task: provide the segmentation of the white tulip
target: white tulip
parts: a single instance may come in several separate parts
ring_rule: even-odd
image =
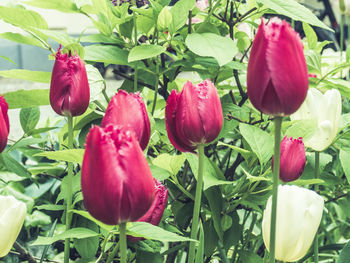
[[[0,234],[1,232],[0,239],[0,258],[6,256],[9,252],[17,238],[18,235],[22,227],[26,214],[26,206],[24,203],[17,200],[11,196],[0,196]]]
[[[310,147],[316,151],[322,151],[331,145],[337,134],[340,125],[341,111],[341,96],[338,90],[334,89],[326,91],[324,95],[316,89],[310,88],[307,95],[306,99],[299,109],[295,113],[290,116],[291,120],[317,120],[317,128],[315,132],[312,137],[304,141],[304,144],[308,147]]]
[[[295,186],[285,185],[280,185],[278,189],[277,208],[276,239],[275,256],[277,260],[288,262],[296,261],[302,258],[307,252],[313,241],[321,220],[324,204],[323,198],[314,191]],[[266,247],[269,251],[270,241],[270,226],[271,218],[272,196],[268,200],[266,208],[264,212],[262,223],[262,229],[263,239]]]

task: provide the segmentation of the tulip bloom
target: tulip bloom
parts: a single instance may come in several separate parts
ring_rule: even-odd
[[[207,144],[213,141],[219,134],[222,127],[223,119],[221,104],[217,91],[213,83],[209,80],[206,80],[196,86],[189,81],[184,86],[180,94],[173,90],[167,101],[165,111],[165,118],[167,131],[170,142],[174,145],[174,147],[182,152],[193,152],[197,147],[199,145]]]
[[[158,226],[160,222],[164,212],[164,210],[167,204],[168,191],[165,186],[155,179],[154,178],[155,190],[155,197],[151,206],[148,210],[142,217],[137,220],[139,222],[146,222],[156,226]],[[143,240],[143,238],[140,238],[128,236],[129,240],[134,241]]]
[[[7,144],[7,140],[9,132],[9,128],[8,109],[8,105],[4,97],[0,96],[0,152],[2,152],[5,148]]]
[[[86,208],[92,216],[106,224],[114,225],[130,221],[135,221],[145,214],[153,202],[155,189],[153,178],[147,162],[133,132],[123,127],[110,125],[104,128],[94,126],[87,135],[85,152],[82,167],[81,183],[84,200],[84,204]]]
[[[300,108],[297,112],[290,116],[292,120],[317,120],[317,129],[311,138],[305,141],[305,146],[310,147],[316,151],[322,151],[331,145],[337,134],[340,125],[341,111],[342,104],[341,101],[341,96],[338,90],[334,89],[326,91],[324,95],[319,91],[317,89],[311,88],[308,92],[307,98]]]
[[[286,21],[282,21],[277,18],[272,18],[266,26],[263,19],[253,42],[247,70],[247,88],[248,96],[253,106],[263,113],[275,116],[286,116],[295,112],[303,102],[306,96],[308,87],[308,77],[307,68],[303,51],[303,46],[299,35],[290,26]]]
[[[150,123],[146,108],[144,103],[139,93],[128,93],[123,90],[119,90],[112,98],[108,106],[104,117],[101,123],[101,127],[105,127],[109,124],[126,126],[135,132],[136,137],[139,142],[143,151],[146,148],[150,138]]]
[[[321,220],[324,204],[323,198],[314,191],[295,186],[285,185],[280,185],[278,189],[277,214],[276,235],[276,259],[286,262],[293,262],[302,258],[307,252],[313,241]],[[271,218],[272,198],[270,197],[263,215],[262,226],[262,233],[264,242],[267,249],[269,250],[270,242],[270,226]]]
[[[280,171],[279,176],[282,181],[287,182],[294,181],[300,177],[305,167],[306,158],[305,155],[305,149],[303,141],[301,137],[297,139],[289,138],[286,135],[281,142],[280,149]],[[272,158],[272,171],[273,169],[274,158]]]
[[[89,105],[90,93],[88,79],[86,69],[83,61],[77,55],[65,54],[61,54],[61,45],[55,56],[56,58],[52,73],[50,89],[50,105],[57,114],[65,116],[78,116],[84,113]]]
[[[26,206],[24,203],[17,200],[11,196],[0,196],[0,229],[1,233],[0,238],[0,258],[6,256],[9,252],[17,238],[18,235],[22,227],[24,220],[26,216]]]

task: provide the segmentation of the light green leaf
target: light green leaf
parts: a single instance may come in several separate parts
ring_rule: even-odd
[[[186,155],[184,154],[176,155],[172,155],[165,153],[163,154],[161,154],[155,158],[152,162],[153,164],[170,172],[171,174],[176,175],[181,168],[186,159]]]
[[[159,15],[158,14],[157,26],[159,30],[163,30],[163,31],[167,29],[172,22],[172,15],[170,11],[168,6],[165,6],[161,11]]]
[[[77,210],[72,210],[73,213],[78,214],[93,222],[94,222],[98,225],[103,229],[109,232],[110,231],[116,226],[111,225],[107,225],[96,219],[91,216],[87,211]]]
[[[22,177],[26,177],[27,178],[30,176],[29,173],[25,167],[19,162],[15,159],[9,154],[7,152],[3,152],[0,156],[0,158],[2,158],[5,165],[8,170],[9,171],[13,172]]]
[[[0,55],[0,59],[1,58],[15,65],[17,65],[13,60],[5,56]]]
[[[9,105],[9,109],[24,108],[28,107],[45,105],[49,105],[49,89],[37,89],[33,90],[20,90],[12,92],[8,92],[4,94],[4,98],[5,98]]]
[[[319,184],[323,184],[324,182],[324,180],[317,178],[313,178],[315,179],[299,179],[292,182],[293,185],[301,186],[310,185]]]
[[[238,53],[238,49],[232,39],[225,37],[220,36],[212,33],[203,33],[201,34],[195,33],[188,35],[185,42],[189,49],[194,53],[200,56],[209,57],[214,57],[217,61],[220,66],[222,66],[232,61],[233,57]]]
[[[52,244],[56,242],[56,241],[63,240],[69,238],[74,238],[79,239],[91,237],[96,236],[100,235],[99,234],[89,229],[85,228],[74,228],[68,230],[61,234],[51,237],[45,237],[39,236],[34,243],[31,244],[31,246],[46,245]]]
[[[303,22],[303,28],[307,41],[309,49],[315,49],[318,41],[317,35],[316,34],[312,27],[307,24],[308,23]]]
[[[27,133],[31,130],[35,128],[35,127],[39,121],[40,117],[40,111],[39,107],[32,107],[28,108],[22,108],[20,111],[20,123],[22,128],[25,133]]]
[[[41,15],[36,12],[29,10],[24,9],[22,8],[8,7],[4,6],[0,6],[0,19],[2,19],[6,22],[18,27],[30,29],[31,27],[36,28],[47,29],[48,27],[47,23],[45,19],[41,17]]]
[[[180,236],[172,232],[167,231],[157,226],[155,226],[149,223],[143,222],[135,222],[131,223],[127,223],[127,234],[136,237],[142,237],[148,239],[156,240],[166,242],[177,242],[192,241],[192,239],[186,237]]]
[[[194,0],[180,0],[172,7],[170,11],[172,15],[172,22],[170,27],[169,28],[170,33],[173,34],[182,27],[184,26],[188,18],[189,9],[190,11],[194,6],[196,1]]]
[[[93,66],[87,63],[86,68],[88,79],[90,90],[90,101],[93,101],[98,99],[98,95],[100,95],[105,88],[105,81],[103,77],[101,75],[98,69]]]
[[[71,149],[67,150],[51,151],[50,151],[38,153],[33,156],[40,156],[45,157],[49,159],[59,161],[72,162],[81,164],[83,159],[84,153],[84,149]]]
[[[348,183],[350,183],[350,161],[349,163],[350,157],[350,151],[348,150],[341,149],[340,152],[339,157],[341,164],[343,168],[343,170],[347,179]],[[344,148],[347,149],[349,148]]]
[[[338,258],[336,263],[348,263],[350,256],[350,240],[344,247],[341,251]]]
[[[36,46],[43,47],[43,45],[40,41],[33,37],[29,36],[25,36],[18,33],[9,32],[5,32],[5,33],[0,34],[0,38],[2,38],[19,43],[23,44],[32,45]]]
[[[251,148],[258,158],[261,165],[263,165],[272,157],[273,151],[273,146],[274,144],[273,137],[266,132],[254,126],[242,123],[240,123],[239,128],[243,137],[247,142]]]
[[[80,42],[97,43],[103,43],[116,44],[123,45],[124,43],[122,40],[113,35],[109,36],[108,36],[101,34],[91,34],[93,35],[89,35],[83,36],[80,40]]]
[[[62,0],[56,1],[58,0],[30,0],[32,1],[27,1],[26,4],[34,6],[45,9],[52,9],[57,10],[63,12],[70,13],[74,13],[78,11],[78,9],[74,3],[70,0]]]
[[[126,65],[128,64],[128,52],[115,46],[105,45],[93,45],[85,47],[85,60],[88,61],[101,62],[109,64],[113,64]]]
[[[333,31],[321,21],[307,8],[297,2],[298,1],[292,0],[257,0],[258,3],[262,3],[263,4],[267,7],[281,15],[284,15],[293,19],[293,20],[305,22],[311,25],[317,26],[328,30]]]
[[[21,69],[14,69],[10,70],[6,70],[0,71],[0,76],[7,78],[19,79],[43,83],[50,83],[51,79],[51,72],[34,71]]]
[[[145,45],[136,46],[131,49],[128,58],[128,62],[131,62],[140,60],[154,57],[161,54],[161,53],[165,52],[166,48],[162,46],[147,44],[143,44]]]
[[[74,40],[65,32],[61,31],[53,30],[39,29],[35,29],[34,32],[39,32],[39,34],[43,34],[44,35],[48,38],[50,38],[55,41],[65,46],[71,43],[73,43]],[[78,44],[77,42],[76,44]]]

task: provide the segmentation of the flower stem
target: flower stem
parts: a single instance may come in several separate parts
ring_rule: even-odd
[[[277,117],[274,119],[275,127],[275,134],[274,153],[274,157],[273,180],[273,187],[272,202],[271,221],[270,228],[271,226],[270,233],[270,263],[275,263],[275,252],[276,224],[277,214],[276,216],[277,208],[277,203],[278,187],[279,181],[280,159],[280,151],[281,135],[281,131],[282,117]]]
[[[344,40],[344,24],[345,16],[343,15],[341,15],[340,26],[340,63],[342,63],[343,59]],[[342,75],[342,71],[340,71],[340,75],[341,79],[343,77]]]
[[[126,222],[119,224],[120,238],[120,242],[119,240],[120,245],[121,263],[126,263],[127,261],[127,249],[126,232]]]
[[[318,255],[319,250],[318,245],[318,234],[316,231],[314,242],[314,262],[317,263],[319,262],[318,259],[319,258]],[[315,178],[317,179],[319,176],[319,166],[320,156],[320,152],[316,151],[315,154]],[[318,184],[315,184],[315,191],[318,192]]]
[[[72,203],[72,192],[73,170],[73,163],[69,161],[68,166],[68,171],[66,189],[66,231],[70,230],[72,216],[70,212]],[[67,117],[68,127],[68,149],[72,149],[73,147],[73,119],[72,115]],[[66,240],[65,238],[64,253],[64,263],[68,263],[69,262],[70,254],[70,240],[68,237]]]
[[[157,97],[158,93],[159,79],[159,69],[157,61],[157,56],[155,61],[156,65],[156,75],[154,87],[154,96],[152,109],[151,113],[153,117],[154,113],[156,106]]]
[[[203,184],[203,180],[204,152],[204,145],[199,145],[198,148],[198,172],[197,185],[196,189],[194,206],[192,222],[191,237],[193,239],[197,240],[198,231],[199,219],[201,200]],[[188,259],[188,263],[193,263],[195,258],[195,242],[190,242],[189,255]]]
[[[134,31],[134,45],[137,46],[138,44],[138,40],[137,35],[138,35],[137,31],[136,14],[134,9],[133,14]],[[137,83],[138,79],[138,70],[137,65],[134,70],[134,79],[133,88],[133,92],[135,92],[137,91],[138,81]]]

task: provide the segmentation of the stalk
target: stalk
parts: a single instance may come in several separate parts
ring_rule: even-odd
[[[154,97],[153,102],[152,109],[151,113],[153,117],[154,113],[156,106],[157,97],[158,93],[159,77],[159,69],[157,61],[157,56],[155,61],[156,65],[156,75],[154,87]]]
[[[126,263],[127,261],[127,249],[126,232],[126,223],[122,223],[119,225],[120,237],[120,242],[119,240],[120,245],[121,263]]]
[[[73,163],[69,161],[68,166],[68,172],[67,179],[66,192],[67,190],[66,199],[66,231],[70,230],[72,216],[70,212],[72,204],[72,192],[73,170]],[[68,149],[72,149],[73,147],[73,119],[72,115],[67,117],[68,127]],[[64,263],[69,263],[70,253],[70,240],[68,237],[66,240],[65,238],[64,253]]]
[[[135,9],[133,12],[134,34],[134,43],[136,47],[138,44],[137,33],[137,29],[136,16]],[[136,92],[137,91],[138,81],[137,83],[138,79],[138,67],[136,66],[135,68],[134,75],[133,92]]]
[[[318,253],[319,255],[318,240],[318,235],[317,231],[315,236],[314,243],[314,262],[317,263],[319,262],[318,257],[319,259]],[[320,154],[317,150],[315,153],[315,178],[317,179],[319,176],[319,168]],[[317,184],[315,184],[315,191],[318,192],[319,188]]]
[[[199,217],[201,201],[202,192],[203,184],[203,177],[204,155],[204,145],[199,145],[198,148],[198,174],[196,191],[195,196],[195,200],[193,214],[192,224],[191,235],[191,239],[193,239],[197,240],[198,233]],[[188,263],[193,263],[195,258],[195,242],[190,242],[189,255],[188,259]]]
[[[340,28],[340,62],[341,64],[343,60],[342,55],[343,57],[344,40],[344,24],[345,16],[343,15],[341,15]],[[340,71],[340,74],[341,78],[343,77],[342,75],[342,71]]]
[[[276,224],[277,214],[276,216],[277,208],[277,203],[278,187],[279,181],[280,159],[280,151],[281,135],[281,131],[282,117],[277,117],[274,119],[275,125],[275,136],[274,153],[274,157],[273,180],[273,186],[272,203],[271,220],[270,239],[270,263],[275,263],[275,252]]]

